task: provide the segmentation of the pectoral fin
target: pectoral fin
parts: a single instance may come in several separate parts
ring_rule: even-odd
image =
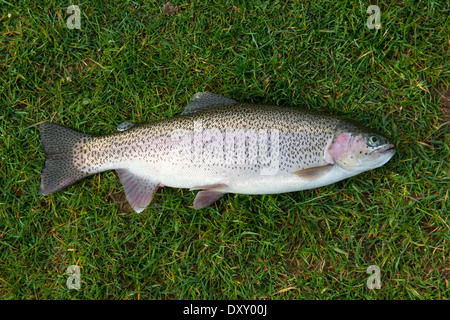
[[[313,180],[321,177],[326,174],[330,172],[330,171],[334,166],[335,165],[330,164],[322,166],[309,168],[300,170],[293,172],[295,174],[300,177],[304,179]]]
[[[228,186],[225,184],[215,184],[213,185],[201,186],[197,186],[190,189],[191,190],[197,190],[202,189],[202,191],[198,192],[193,204],[194,209],[201,209],[208,206],[216,201],[222,197],[226,193],[220,190],[222,190]]]
[[[156,182],[150,179],[139,176],[131,172],[127,169],[116,169],[120,180],[123,186],[126,197],[131,207],[134,211],[139,213],[143,211],[150,203],[152,201],[153,195],[157,190],[160,185]]]

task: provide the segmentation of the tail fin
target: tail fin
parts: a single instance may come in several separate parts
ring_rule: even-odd
[[[63,126],[51,123],[42,123],[40,126],[40,132],[41,142],[46,158],[45,166],[42,171],[41,176],[40,194],[47,195],[64,188],[89,175],[77,169],[74,165],[73,153],[72,151],[75,144],[91,136],[87,134],[78,132]]]

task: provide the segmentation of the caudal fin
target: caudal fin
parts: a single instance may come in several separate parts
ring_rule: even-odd
[[[42,123],[40,126],[40,131],[41,143],[46,157],[45,166],[42,171],[41,176],[40,194],[47,195],[64,188],[89,175],[79,170],[74,166],[73,159],[73,148],[75,144],[91,136],[87,134],[78,132],[63,126],[51,123]]]

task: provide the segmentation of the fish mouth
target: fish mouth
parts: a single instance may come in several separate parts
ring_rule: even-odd
[[[394,154],[396,152],[393,144],[388,144],[384,146],[380,151],[381,154],[385,154],[390,153]]]
[[[382,146],[377,148],[378,149],[372,150],[369,154],[369,155],[380,154],[387,154],[392,153],[392,156],[395,152],[394,145],[392,144],[387,144]]]

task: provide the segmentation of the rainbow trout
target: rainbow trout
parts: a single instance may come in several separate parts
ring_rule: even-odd
[[[51,123],[41,123],[40,128],[41,141],[46,157],[45,166],[42,171],[40,193],[46,195],[66,187],[87,176],[109,170],[116,170],[125,192],[127,200],[134,211],[140,212],[148,206],[158,188],[164,186],[199,190],[193,204],[194,209],[200,209],[213,203],[227,193],[250,194],[270,194],[297,191],[321,187],[381,166],[390,160],[395,153],[394,146],[385,138],[368,129],[335,116],[288,107],[244,104],[215,94],[205,92],[194,95],[180,116],[145,124],[121,123],[118,128],[119,132],[104,136],[93,136]]]

